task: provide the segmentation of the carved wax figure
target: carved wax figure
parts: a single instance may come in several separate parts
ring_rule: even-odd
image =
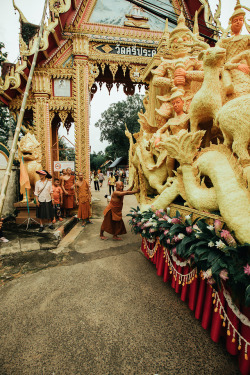
[[[227,95],[231,94],[230,99],[234,98],[238,96],[250,93],[250,78],[249,74],[250,70],[250,35],[241,35],[241,31],[245,20],[245,11],[243,10],[239,1],[238,0],[233,13],[229,20],[231,27],[231,37],[221,38],[216,45],[226,49],[226,59],[222,76]]]
[[[203,80],[203,76],[202,67],[202,63],[195,58],[191,58],[190,54],[194,36],[185,24],[185,20],[182,11],[178,19],[178,24],[176,28],[171,31],[169,38],[169,51],[173,58],[172,60],[168,59],[162,59],[162,63],[157,68],[151,71],[154,75],[153,80],[153,85],[157,87],[164,87],[168,91],[172,83],[172,82],[178,87],[183,89],[185,85],[185,92],[190,94],[191,87],[190,85],[192,80],[201,81]]]
[[[44,222],[46,219],[50,221],[49,228],[54,229],[52,222],[54,215],[53,205],[54,203],[52,184],[49,180],[53,177],[45,170],[40,170],[35,172],[40,176],[40,180],[36,182],[35,187],[34,195],[36,198],[36,217],[39,218],[40,224],[39,232],[42,232],[44,229]]]
[[[90,206],[91,198],[91,194],[89,184],[86,179],[83,178],[83,173],[80,172],[78,175],[78,180],[76,183],[76,202],[79,207],[78,208],[78,219],[82,219],[82,225],[84,228],[86,224],[94,224],[90,221],[91,211]]]
[[[122,181],[117,181],[116,184],[116,191],[112,192],[111,200],[109,204],[104,211],[104,219],[101,228],[100,235],[100,239],[104,240],[108,238],[104,236],[104,231],[113,235],[113,240],[122,240],[118,235],[127,234],[126,229],[122,217],[123,200],[125,195],[133,195],[139,193],[139,189],[132,192],[133,186],[125,191],[123,191],[124,186]]]
[[[175,113],[175,117],[169,119],[165,125],[161,128],[159,130],[155,135],[154,140],[155,147],[157,148],[164,145],[164,143],[170,134],[175,135],[182,129],[188,129],[189,119],[189,115],[185,113],[183,109],[184,105],[184,101],[183,99],[184,93],[182,90],[178,90],[176,87],[172,89],[172,94],[169,99],[173,107]],[[170,157],[167,157],[167,150],[162,150],[160,155],[154,168],[158,168],[163,162],[166,158],[166,161],[168,176],[171,177],[175,174],[173,173],[174,165],[174,159]]]
[[[63,206],[66,211],[67,211],[66,214],[69,214],[70,210],[73,208],[74,204],[74,197],[75,193],[74,188],[75,179],[73,175],[70,173],[72,173],[71,168],[67,168],[66,171],[67,175],[63,176],[62,182],[63,196]]]

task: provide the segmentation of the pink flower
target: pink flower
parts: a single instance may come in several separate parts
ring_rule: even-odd
[[[207,283],[211,285],[214,284],[216,283],[214,282],[216,282],[214,278],[209,278],[207,281]]]
[[[229,276],[228,278],[228,271],[226,269],[222,269],[219,274],[220,278],[225,281],[228,280]]]
[[[164,235],[167,235],[169,231],[168,229],[164,231]]]
[[[157,230],[153,228],[150,228],[149,231],[151,233],[155,232]]]
[[[172,218],[172,223],[174,224],[178,224],[182,221],[178,218]]]
[[[153,223],[148,221],[149,222],[147,222],[144,224],[144,228],[149,227],[153,225]]]
[[[250,275],[250,266],[248,263],[244,268],[244,273],[248,275],[249,277]]]
[[[236,245],[237,245],[235,240],[229,231],[225,230],[222,230],[221,233],[221,238],[224,238],[227,244],[231,246],[236,247]]]
[[[175,255],[177,255],[176,247],[175,246],[172,250],[172,254]]]
[[[167,244],[170,244],[170,239],[167,239],[166,243],[167,241]]]
[[[193,230],[192,226],[188,226],[190,227],[186,227],[186,230],[187,234],[191,234]]]
[[[176,236],[176,234],[173,238],[173,240],[175,243],[180,241],[180,240],[179,236]]]
[[[165,211],[162,209],[158,209],[160,210],[156,210],[155,214],[157,217],[161,217],[163,212]]]
[[[222,230],[223,224],[220,220],[216,219],[214,222],[215,233],[218,235],[221,230]]]
[[[164,215],[163,218],[163,219],[167,221],[168,220],[170,219],[168,215]]]

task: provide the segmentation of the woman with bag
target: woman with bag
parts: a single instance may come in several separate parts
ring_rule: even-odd
[[[40,180],[36,182],[34,195],[36,200],[36,217],[39,218],[40,224],[39,232],[42,232],[44,229],[44,222],[46,219],[49,220],[49,228],[54,229],[52,222],[54,215],[53,205],[54,203],[53,195],[52,182],[48,180],[53,177],[45,170],[40,170],[35,172],[40,176]]]

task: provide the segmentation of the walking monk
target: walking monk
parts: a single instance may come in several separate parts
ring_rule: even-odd
[[[109,204],[104,211],[104,219],[101,228],[100,235],[100,239],[104,240],[108,238],[104,236],[104,231],[108,233],[113,234],[113,240],[122,240],[118,235],[127,234],[126,229],[124,223],[122,219],[122,215],[123,199],[125,195],[132,195],[137,193],[141,190],[132,191],[133,186],[127,190],[123,191],[124,186],[122,181],[118,181],[116,184],[116,191],[112,192],[111,200]]]
[[[90,203],[91,199],[91,194],[89,185],[87,181],[83,177],[83,173],[79,172],[78,177],[79,178],[75,185],[76,187],[76,202],[78,206],[79,204],[78,213],[78,218],[83,220],[82,226],[85,227],[85,225],[89,223],[92,224],[92,223],[89,219],[91,215]]]

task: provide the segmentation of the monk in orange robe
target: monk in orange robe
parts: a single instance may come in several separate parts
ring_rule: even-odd
[[[62,178],[63,201],[63,207],[66,212],[66,216],[69,215],[70,215],[70,210],[73,209],[74,204],[75,188],[75,177],[71,174],[72,172],[71,168],[67,168],[66,171],[66,176],[65,174]]]
[[[125,195],[132,195],[137,193],[141,190],[136,190],[132,191],[133,186],[125,191],[123,191],[124,186],[122,181],[118,181],[116,184],[116,190],[112,193],[111,200],[109,204],[104,211],[104,219],[101,227],[100,236],[101,240],[105,240],[108,238],[104,236],[104,232],[108,233],[113,234],[113,240],[123,240],[117,235],[127,234],[126,229],[122,218],[122,214],[123,200]]]
[[[78,180],[76,183],[76,202],[79,207],[78,208],[78,218],[83,220],[82,226],[85,227],[86,224],[92,224],[91,220],[90,222],[91,211],[90,207],[91,195],[89,184],[83,177],[83,173],[79,172],[78,176]]]

